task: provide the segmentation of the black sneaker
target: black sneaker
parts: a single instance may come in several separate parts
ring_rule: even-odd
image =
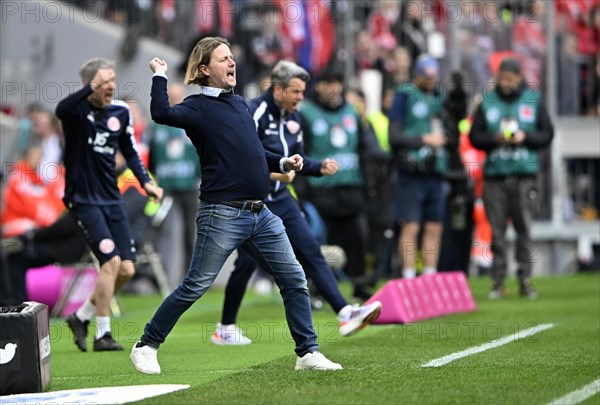
[[[100,338],[94,340],[94,344],[93,349],[95,351],[122,351],[123,347],[116,342],[113,338],[111,332],[107,332]]]
[[[83,352],[87,352],[87,346],[86,337],[87,339],[89,321],[80,321],[74,312],[66,318],[67,325],[71,330],[73,334],[74,342],[79,349]]]
[[[525,280],[520,280],[520,286],[519,295],[522,297],[531,299],[535,299],[539,296],[537,292],[533,287],[530,279],[523,279]]]

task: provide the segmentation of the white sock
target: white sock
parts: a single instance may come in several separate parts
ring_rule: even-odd
[[[96,339],[103,337],[105,333],[110,332],[111,332],[110,323],[110,317],[108,316],[103,317],[101,316],[96,316]]]
[[[403,268],[402,273],[403,278],[407,279],[411,279],[416,277],[416,270],[413,268]]]
[[[425,267],[423,273],[424,275],[428,275],[435,274],[437,273],[437,269],[434,267]]]
[[[76,317],[83,322],[88,321],[94,316],[96,312],[96,308],[94,304],[93,305],[89,299],[88,298],[76,312]]]

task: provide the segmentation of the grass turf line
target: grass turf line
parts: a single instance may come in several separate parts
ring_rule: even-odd
[[[240,312],[239,321],[245,332],[257,342],[246,347],[220,347],[210,344],[210,337],[220,316],[223,293],[218,290],[210,291],[183,316],[159,352],[163,375],[147,376],[135,372],[129,361],[128,351],[161,301],[160,297],[123,297],[125,316],[113,322],[113,330],[119,342],[126,346],[126,351],[117,353],[78,353],[62,321],[51,321],[53,379],[51,390],[145,384],[191,384],[191,389],[143,401],[148,404],[209,402],[214,403],[270,402],[293,403],[414,403],[548,403],[588,384],[600,377],[600,273],[535,279],[541,297],[533,301],[516,298],[516,281],[508,280],[514,286],[505,300],[489,301],[485,298],[489,285],[488,279],[472,279],[471,283],[479,311],[469,314],[458,314],[411,325],[375,326],[367,328],[354,337],[343,338],[339,335],[334,314],[328,309],[313,314],[323,354],[345,366],[340,372],[294,372],[293,344],[287,331],[282,307],[269,298],[258,297],[249,292]],[[461,359],[437,369],[418,367],[425,362],[544,323],[557,323],[554,328],[484,353]],[[600,395],[594,395],[582,404],[598,404]]]

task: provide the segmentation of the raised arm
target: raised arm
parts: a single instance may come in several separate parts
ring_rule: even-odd
[[[153,121],[157,123],[180,128],[185,128],[190,121],[184,107],[180,105],[170,106],[167,91],[167,78],[166,74],[168,66],[164,60],[157,58],[153,58],[150,62],[150,68],[154,73],[151,91],[151,100],[150,111]]]
[[[81,89],[71,94],[59,102],[56,108],[55,114],[60,120],[77,115],[81,103],[85,101],[93,92],[92,85],[88,84]]]
[[[63,121],[64,118],[76,116],[79,110],[79,106],[94,92],[102,87],[106,83],[114,80],[114,73],[111,74],[110,70],[106,69],[99,69],[90,83],[84,83],[84,87],[78,91],[68,96],[59,102],[56,109],[56,116]]]

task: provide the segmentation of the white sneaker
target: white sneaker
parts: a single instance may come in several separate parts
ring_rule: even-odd
[[[416,270],[414,269],[403,269],[402,272],[402,277],[405,279],[412,279],[416,278]]]
[[[147,345],[140,347],[136,347],[138,342],[133,346],[130,356],[130,358],[136,370],[142,373],[149,374],[160,374],[161,372],[160,366],[157,359],[157,350]]]
[[[340,323],[339,329],[341,336],[350,336],[356,333],[377,319],[382,309],[382,305],[378,300],[366,306],[359,306],[356,304],[352,306],[348,305],[338,312],[338,319]]]
[[[322,353],[318,352],[313,352],[307,354],[302,357],[297,357],[296,365],[294,370],[305,370],[309,369],[314,370],[338,370],[343,369],[341,365],[333,362],[326,358]]]
[[[218,322],[215,333],[211,336],[211,340],[213,344],[220,345],[246,345],[252,343],[251,339],[244,336],[241,330],[238,326],[234,324],[228,325],[223,325]]]

